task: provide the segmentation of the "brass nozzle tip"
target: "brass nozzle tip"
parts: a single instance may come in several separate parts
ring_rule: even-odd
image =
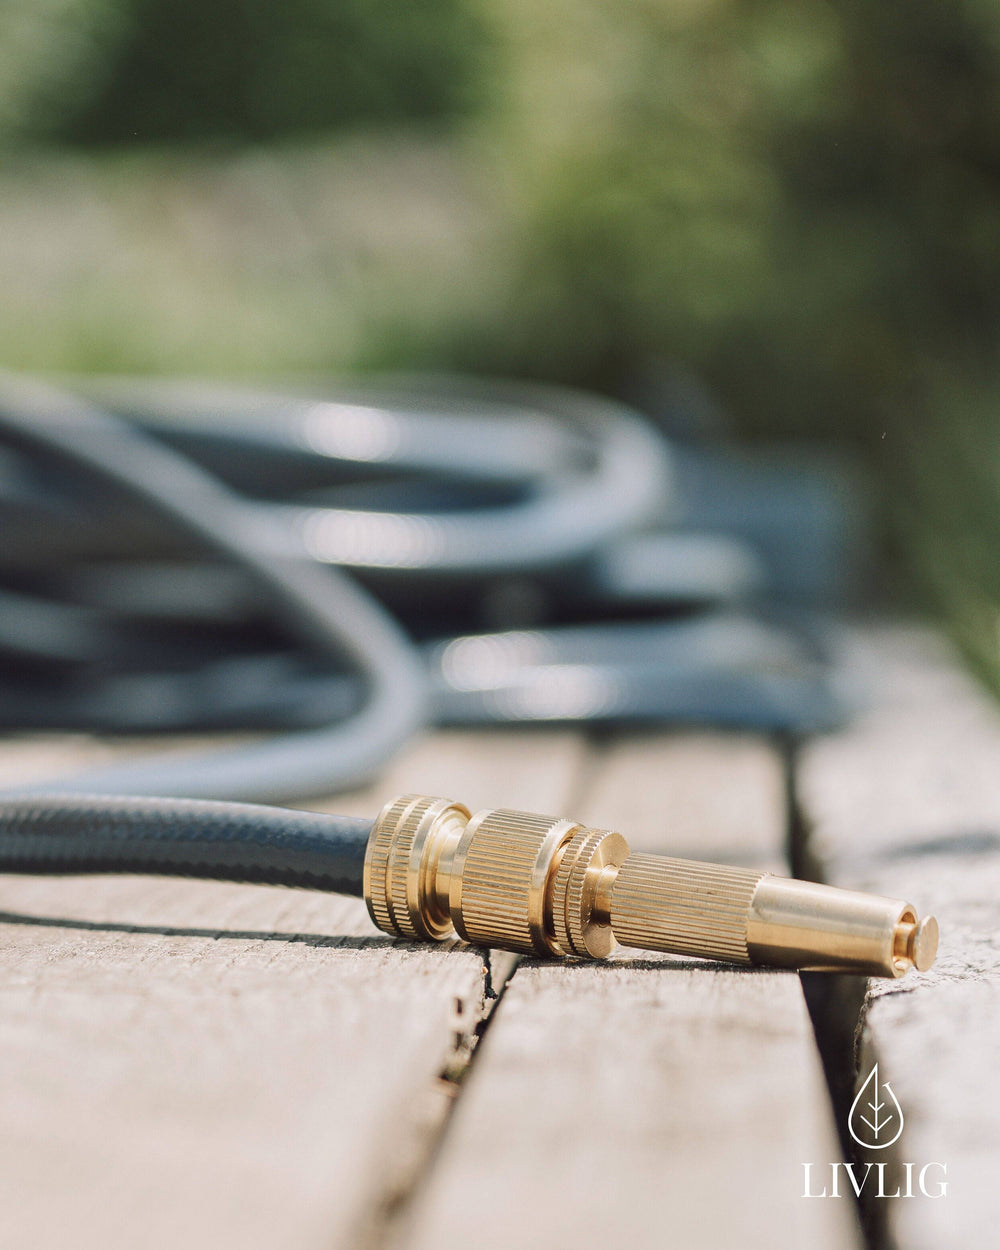
[[[928,915],[917,922],[903,920],[897,925],[894,936],[894,957],[901,965],[901,976],[912,967],[920,971],[926,971],[933,965],[937,952],[939,937],[939,931],[936,919],[933,915]]]
[[[919,920],[910,903],[722,865],[632,853],[620,832],[586,827],[571,820],[495,808],[471,815],[463,805],[431,796],[407,795],[388,803],[375,822],[366,853],[364,893],[373,921],[395,937],[438,941],[454,932],[467,941],[541,956],[605,958],[619,941],[622,945],[739,963],[895,977],[933,965],[939,931],[932,915]]]

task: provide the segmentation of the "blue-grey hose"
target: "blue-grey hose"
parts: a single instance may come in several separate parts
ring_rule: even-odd
[[[361,896],[365,851],[372,824],[371,820],[245,804],[154,798],[127,798],[105,795],[61,795],[39,794],[0,799],[0,872],[40,874],[125,873],[212,879],[300,887]]]
[[[369,492],[352,485],[347,498],[327,481],[323,502],[244,501],[288,557],[417,578],[480,576],[551,568],[582,559],[605,542],[661,514],[673,496],[670,454],[663,439],[647,422],[622,404],[563,389],[491,383],[492,405],[474,385],[437,401],[442,413],[421,408],[417,397],[396,396],[393,404],[255,396],[207,386],[106,385],[98,392],[113,399],[133,431],[147,429],[157,444],[197,458],[225,480],[249,491],[264,482],[294,497],[321,469],[326,475],[361,465],[386,475]],[[17,534],[22,559],[121,549],[123,535],[97,518],[83,518],[74,528],[63,525],[57,508],[35,499],[37,512]],[[414,489],[398,482],[400,476],[416,470],[430,476],[475,484],[476,506],[463,508],[405,506]],[[504,502],[483,502],[489,483],[505,487]],[[140,520],[135,533],[141,549],[145,537]]]
[[[842,528],[834,490],[814,475],[763,472],[748,485],[746,466],[673,446],[632,410],[610,400],[544,386],[448,379],[403,379],[280,395],[153,381],[73,382],[71,395],[0,371],[0,729],[99,732],[269,732],[268,740],[235,750],[125,762],[53,783],[54,790],[280,801],[346,788],[368,778],[426,717],[438,723],[684,721],[795,731],[829,723],[841,708],[805,627],[785,616],[765,625],[738,611],[752,596],[830,582]]]
[[[86,788],[94,792],[271,801],[332,791],[367,779],[425,720],[427,678],[418,656],[396,622],[360,587],[335,569],[323,569],[292,553],[282,518],[247,503],[195,464],[78,397],[7,374],[0,374],[0,432],[18,445],[39,451],[140,503],[167,524],[244,569],[259,589],[274,616],[314,652],[341,665],[345,659],[365,677],[368,697],[357,712],[331,728],[285,735],[235,750],[180,758],[168,757],[87,773]],[[80,790],[80,780],[72,778],[54,789]]]

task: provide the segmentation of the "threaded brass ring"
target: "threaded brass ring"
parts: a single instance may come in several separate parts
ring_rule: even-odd
[[[617,870],[629,855],[628,843],[619,832],[603,829],[584,829],[578,833],[565,854],[561,868],[565,868],[565,890],[559,902],[554,899],[554,912],[557,908],[564,916],[570,951],[581,958],[605,959],[615,947],[616,941],[610,925],[610,916],[600,916],[595,906],[599,882],[606,869]]]

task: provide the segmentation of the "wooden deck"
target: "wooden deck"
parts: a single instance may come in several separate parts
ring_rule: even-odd
[[[842,1250],[870,1243],[910,1250],[996,1244],[1000,1046],[1000,712],[975,688],[937,638],[923,630],[889,627],[842,633],[843,671],[871,693],[872,706],[848,728],[788,755],[766,740],[741,735],[665,733],[597,741],[566,731],[437,733],[413,744],[370,792],[331,799],[329,809],[372,814],[389,795],[412,789],[449,794],[473,806],[512,805],[618,826],[638,848],[788,870],[787,853],[833,882],[907,897],[942,920],[942,956],[931,974],[859,992],[849,979],[809,987],[830,1077],[841,1101],[877,1057],[907,1116],[897,1159],[948,1164],[948,1197],[867,1201],[862,1222],[854,1199],[803,1199],[803,1162],[828,1165],[846,1157],[799,976],[730,970],[691,960],[622,954],[606,965],[548,964],[460,947],[418,949],[379,936],[359,901],[259,887],[140,878],[0,879],[0,1152],[0,1250],[266,1249],[527,1250],[800,1247]],[[20,782],[109,747],[71,738],[0,743],[0,780]]]

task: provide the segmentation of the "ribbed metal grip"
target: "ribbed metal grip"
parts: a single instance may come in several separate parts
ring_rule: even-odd
[[[545,894],[555,854],[579,827],[573,821],[497,808],[473,815],[455,855],[452,876],[451,916],[458,934],[472,944],[501,947],[530,954],[548,955],[561,953],[545,922]]]
[[[397,937],[403,936],[394,918],[390,907],[388,886],[390,856],[396,831],[403,816],[418,803],[429,805],[434,799],[415,795],[404,795],[386,805],[374,823],[373,832],[368,844],[364,869],[364,893],[369,911],[373,921],[380,929]]]
[[[552,921],[556,942],[563,953],[584,958],[605,958],[615,946],[615,940],[606,915],[598,916],[595,903],[603,871],[610,866],[614,872],[629,854],[628,844],[622,835],[615,831],[597,828],[579,828],[565,847],[554,879],[552,891]]]
[[[611,928],[621,945],[750,964],[746,934],[752,896],[764,873],[705,863],[632,853],[622,865],[615,880],[611,904]]]
[[[446,799],[411,794],[402,796],[386,805],[375,822],[367,850],[364,869],[364,892],[370,915],[377,926],[394,936],[412,940],[435,940],[447,935],[451,928],[450,921],[444,924],[427,905],[430,884],[425,871],[425,848],[429,839],[452,822],[464,827],[470,815],[467,809]]]

